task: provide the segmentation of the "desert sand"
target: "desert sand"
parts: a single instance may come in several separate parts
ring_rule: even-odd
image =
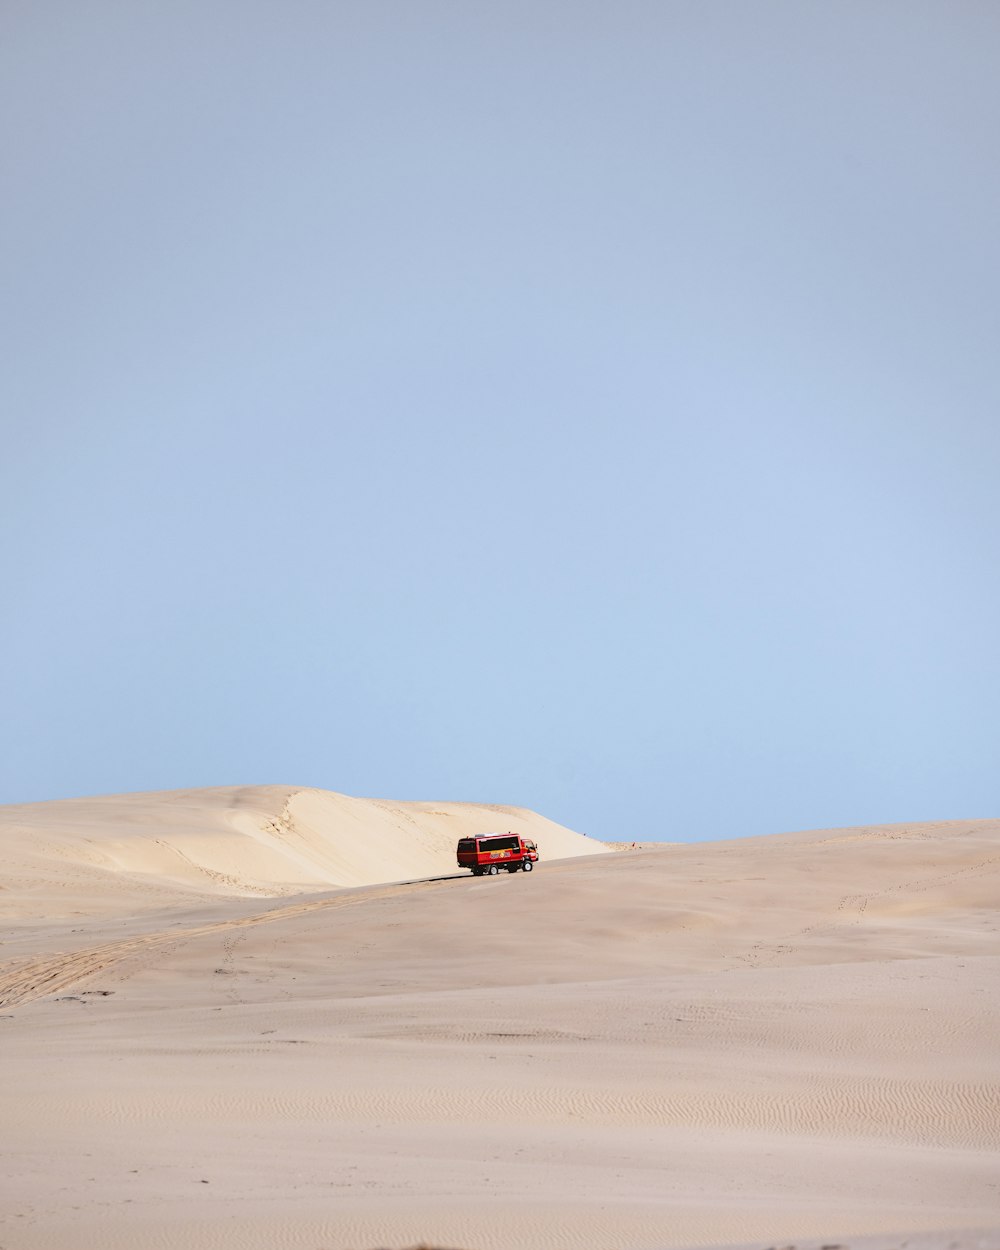
[[[288,786],[128,796],[0,808],[0,1057],[0,1246],[5,1250],[276,1247],[340,1250],[429,1245],[477,1250],[647,1250],[707,1246],[1000,1247],[1000,821],[986,820],[825,831],[616,851],[520,809],[452,803],[384,803]],[[494,829],[534,836],[542,856],[537,872],[477,879],[454,868],[456,837]]]

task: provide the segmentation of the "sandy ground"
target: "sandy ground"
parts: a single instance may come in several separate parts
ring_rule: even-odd
[[[95,800],[0,809],[3,929],[0,951],[0,1248],[8,1250],[168,1247],[351,1250],[429,1245],[477,1250],[648,1250],[711,1245],[997,1250],[1000,1239],[1000,820],[817,832],[616,853],[526,812],[452,804],[382,804],[288,787]],[[531,876],[458,877],[440,846],[483,822],[536,836],[543,860]]]

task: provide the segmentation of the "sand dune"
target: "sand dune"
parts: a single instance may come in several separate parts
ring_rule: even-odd
[[[283,865],[273,893],[292,887],[291,872],[360,873],[370,818],[383,867],[408,816],[418,851],[427,858],[470,810],[461,805],[388,805],[271,789],[181,796],[99,801],[85,855],[57,854],[87,822],[62,804],[4,814],[20,872],[28,829],[40,840],[34,895],[16,892],[18,917],[0,949],[0,1036],[4,1065],[0,1244],[7,1250],[142,1246],[368,1248],[429,1244],[479,1250],[633,1250],[719,1244],[971,1247],[1000,1246],[1000,1146],[1000,820],[820,832],[610,853],[562,829],[552,844],[595,854],[544,862],[531,877],[455,878],[323,890],[267,899],[261,859],[247,872],[233,847],[212,862],[234,885],[179,873],[158,881],[134,844],[171,840],[207,867],[205,844],[231,835]],[[92,912],[63,921],[38,908],[78,873]],[[104,818],[117,848],[94,883]],[[415,876],[409,860],[395,860],[394,880]]]
[[[0,808],[0,852],[4,872],[2,902],[8,915],[104,915],[201,901],[207,896],[277,896],[455,872],[456,839],[470,833],[515,829],[537,840],[543,858],[563,858],[605,852],[605,847],[532,812],[519,808],[461,803],[394,802],[357,798],[322,790],[280,786],[236,787],[87,798]]]

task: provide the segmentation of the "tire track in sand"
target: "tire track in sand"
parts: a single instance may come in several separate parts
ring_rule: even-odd
[[[0,1008],[20,1006],[66,989],[135,957],[210,934],[229,932],[296,917],[314,911],[351,907],[393,894],[403,887],[424,886],[424,882],[408,882],[378,889],[367,889],[357,896],[316,899],[273,909],[254,915],[210,923],[185,929],[173,929],[113,941],[74,952],[17,960],[0,966]]]

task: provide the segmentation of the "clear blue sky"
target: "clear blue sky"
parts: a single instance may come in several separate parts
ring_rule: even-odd
[[[993,3],[619,3],[141,2],[4,2],[0,10],[0,224],[3,367],[0,457],[0,802],[231,783],[298,783],[382,797],[522,803],[596,837],[686,840],[836,825],[1000,814],[1000,5]]]

